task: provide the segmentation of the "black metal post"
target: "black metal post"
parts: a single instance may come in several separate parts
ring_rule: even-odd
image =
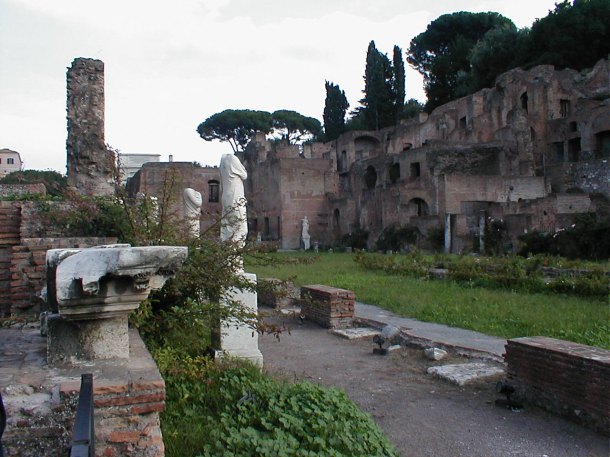
[[[75,421],[70,457],[95,457],[94,419],[93,384],[93,374],[82,374],[80,391]]]

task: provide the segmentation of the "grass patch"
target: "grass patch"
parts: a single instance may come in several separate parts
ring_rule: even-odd
[[[320,253],[315,262],[293,261],[277,266],[252,265],[247,268],[261,277],[292,278],[297,285],[322,284],[354,290],[359,301],[377,305],[399,315],[473,330],[492,335],[508,338],[542,335],[610,349],[610,309],[608,298],[568,296],[563,294],[533,293],[517,290],[493,289],[465,285],[454,281],[438,281],[368,270],[353,261],[354,255],[337,253]],[[304,253],[276,253],[281,260],[311,258],[314,254]]]

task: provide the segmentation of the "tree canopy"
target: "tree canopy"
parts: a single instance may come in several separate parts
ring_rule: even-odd
[[[325,141],[332,141],[345,131],[345,118],[349,105],[344,91],[340,89],[339,85],[326,81],[325,83],[326,95],[323,116],[325,136]]]
[[[593,66],[600,58],[607,58],[610,53],[610,0],[576,0],[572,3],[566,0],[556,4],[554,9],[546,17],[536,20],[532,26],[525,52],[525,60],[519,64],[529,66],[540,64],[552,64],[559,68],[573,68],[579,70]]]
[[[395,45],[392,61],[384,54],[377,50],[374,41],[370,41],[367,51],[364,81],[365,81],[364,96],[360,101],[361,106],[356,109],[354,114],[357,119],[350,123],[354,125],[359,125],[366,129],[378,129],[395,125],[403,108],[405,89],[404,65],[400,48]]]
[[[281,139],[286,140],[292,144],[302,143],[303,141],[314,140],[322,134],[322,126],[318,119],[305,116],[297,112],[288,110],[278,110],[272,113],[272,123],[274,132],[280,135]]]
[[[228,142],[231,146],[234,152],[243,151],[255,133],[260,132],[267,134],[273,129],[272,114],[264,111],[244,110],[233,110],[229,109],[218,113],[214,114],[198,125],[197,130],[198,134],[206,141],[220,140]]]
[[[430,23],[425,31],[412,39],[407,54],[407,62],[424,76],[425,90],[428,98],[425,109],[429,111],[455,98],[458,87],[459,75],[470,72],[470,53],[474,46],[491,29],[502,26],[514,27],[513,22],[497,13],[481,13],[459,12],[441,16]]]

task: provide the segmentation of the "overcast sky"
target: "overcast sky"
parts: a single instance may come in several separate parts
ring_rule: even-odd
[[[390,56],[395,43],[406,51],[412,38],[423,31],[430,22],[442,14],[460,11],[495,11],[511,19],[519,27],[529,27],[535,19],[546,16],[557,0],[300,0],[97,0],[0,0],[0,147],[19,151],[27,169],[53,169],[64,173],[66,160],[66,69],[76,57],[96,58],[105,61],[106,142],[125,153],[156,153],[165,161],[171,153],[176,161],[197,161],[203,164],[217,165],[221,154],[231,151],[229,144],[204,142],[195,131],[197,125],[211,115],[224,109],[293,110],[322,120],[325,96],[324,81],[328,80],[341,85],[353,109],[362,95],[366,50],[370,40],[374,40],[378,49]],[[406,97],[425,101],[421,76],[407,65]]]

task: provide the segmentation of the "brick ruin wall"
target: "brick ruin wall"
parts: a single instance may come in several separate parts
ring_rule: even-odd
[[[23,365],[27,368],[12,372],[12,381],[8,386],[0,379],[0,386],[7,413],[7,425],[2,442],[7,456],[32,456],[61,457],[69,455],[80,386],[80,375],[84,370],[93,374],[94,419],[96,456],[113,457],[129,456],[136,457],[164,457],[164,448],[159,415],[165,408],[165,384],[153,360],[136,331],[130,331],[130,360],[102,360],[89,365],[85,368],[81,366],[49,369],[45,362],[46,344],[37,329],[3,329],[4,335],[16,347],[27,355]]]
[[[46,283],[45,270],[46,250],[60,248],[77,248],[116,243],[116,238],[79,237],[67,238],[62,238],[60,228],[54,228],[43,227],[40,215],[38,204],[34,202],[0,201],[0,317],[7,317],[13,315],[36,315],[41,311],[42,301],[39,295]]]
[[[114,191],[115,160],[114,155],[107,147],[105,143],[104,118],[105,101],[104,90],[104,64],[101,60],[78,58],[73,61],[67,73],[67,174],[68,184],[87,196],[113,195]]]
[[[562,415],[607,435],[610,433],[610,351],[595,347],[544,337],[527,337],[507,340],[505,359],[507,366],[508,383],[513,386],[520,397],[528,402],[539,406],[549,411]]]
[[[309,285],[301,287],[301,305],[302,313],[307,319],[317,323],[327,328],[344,328],[352,325],[355,311],[355,293],[349,290],[341,289],[323,285]]]

